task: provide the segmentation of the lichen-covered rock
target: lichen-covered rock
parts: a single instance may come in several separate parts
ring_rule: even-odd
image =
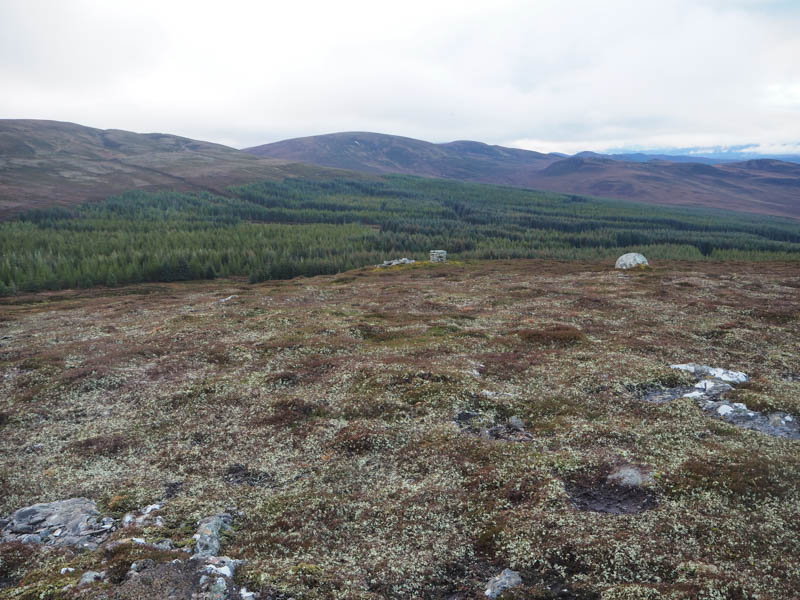
[[[382,268],[401,265],[412,264],[416,262],[415,260],[403,257],[403,258],[384,261],[381,265],[378,265],[378,268]]]
[[[643,267],[649,265],[648,260],[641,253],[626,253],[618,258],[615,265],[615,269],[628,269],[636,267]]]
[[[20,541],[24,543],[40,543],[56,546],[72,546],[93,550],[108,537],[114,529],[115,523],[111,517],[102,518],[94,502],[86,498],[73,498],[54,502],[37,504],[17,510],[8,517],[6,525],[0,533],[0,541]]]
[[[606,479],[607,483],[616,485],[636,487],[654,482],[651,470],[645,467],[629,464],[624,464],[613,469]]]
[[[90,571],[86,571],[82,576],[79,582],[79,586],[89,585],[95,582],[103,581],[105,576],[104,572]]]
[[[485,593],[488,598],[495,599],[504,591],[518,586],[522,584],[522,580],[519,573],[510,569],[504,569],[499,576],[497,576],[489,580]]]
[[[677,364],[671,365],[671,369],[681,370],[698,376],[699,377],[704,376],[718,379],[724,382],[738,384],[747,382],[749,378],[745,373],[737,371],[728,370],[717,367],[711,367],[707,365],[700,365],[693,363]]]
[[[793,416],[783,412],[778,412],[770,414],[765,414],[757,411],[751,410],[743,403],[731,403],[726,400],[716,400],[708,398],[702,408],[720,419],[743,428],[758,431],[772,436],[793,439],[800,439],[800,426]]]
[[[792,439],[800,439],[800,426],[793,416],[784,412],[766,414],[749,409],[745,404],[738,402],[731,402],[725,399],[725,394],[734,389],[734,386],[749,381],[748,375],[743,372],[692,363],[671,365],[671,368],[690,373],[700,379],[689,392],[686,387],[678,387],[661,392],[661,396],[670,401],[678,396],[695,400],[706,411],[716,417],[734,425],[776,437]]]
[[[231,529],[232,515],[225,513],[202,519],[199,524],[199,528],[196,535],[197,540],[195,553],[194,557],[201,558],[216,556],[219,554],[222,533]]]
[[[122,527],[128,527],[132,526],[141,527],[163,527],[164,523],[163,518],[155,513],[162,509],[164,505],[160,503],[155,503],[145,507],[136,513],[132,512],[125,514],[122,520]]]

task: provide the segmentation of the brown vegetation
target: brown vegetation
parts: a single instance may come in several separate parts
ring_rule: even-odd
[[[235,506],[235,526],[222,552],[248,561],[238,582],[271,598],[349,599],[481,597],[487,579],[507,567],[520,571],[525,585],[508,597],[555,598],[565,587],[574,598],[762,598],[794,600],[800,581],[794,559],[800,552],[797,442],[748,431],[713,418],[688,398],[657,405],[641,401],[647,391],[694,384],[691,378],[668,365],[691,361],[745,371],[753,378],[731,397],[750,406],[800,415],[800,381],[794,359],[800,352],[800,320],[769,317],[758,311],[797,312],[800,301],[783,283],[800,277],[797,264],[657,263],[650,273],[622,274],[595,262],[497,261],[445,266],[448,277],[433,277],[437,267],[386,273],[360,270],[350,283],[322,277],[251,286],[224,281],[54,293],[0,300],[0,420],[0,516],[35,502],[85,494],[114,517],[161,500],[165,527],[136,530],[148,541],[168,537],[179,547],[191,544],[198,519]],[[86,593],[135,598],[142,590],[120,580],[132,560],[172,560],[129,546],[110,555],[36,552],[13,563],[12,587],[0,590],[0,598],[52,597],[88,569],[111,571],[112,581]],[[641,500],[649,510],[619,515],[580,509],[580,502],[597,501],[610,464],[647,464],[655,480]],[[481,431],[510,421],[519,418],[530,438],[516,443],[482,436]],[[185,573],[164,570],[162,580],[178,585]],[[217,299],[237,293],[237,303],[219,304]],[[73,575],[59,575],[62,567],[77,568]]]
[[[560,324],[538,329],[522,329],[515,332],[523,341],[531,344],[546,345],[566,345],[574,343],[584,339],[584,334],[577,328],[569,325]]]

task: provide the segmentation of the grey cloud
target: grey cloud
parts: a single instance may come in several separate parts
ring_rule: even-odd
[[[361,1],[289,3],[172,1],[7,0],[0,5],[0,76],[8,92],[0,96],[0,116],[71,120],[95,126],[171,132],[243,147],[294,136],[344,130],[374,130],[438,141],[469,138],[547,150],[595,149],[624,146],[688,146],[757,143],[770,147],[800,140],[800,49],[800,8],[796,3],[714,0],[661,2],[646,0],[547,2],[427,2],[412,0],[402,5]]]

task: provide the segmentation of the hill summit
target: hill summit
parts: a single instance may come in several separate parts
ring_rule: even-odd
[[[438,144],[404,137],[366,132],[347,132],[291,139],[245,149],[250,153],[260,157],[286,160],[375,174],[398,173],[522,187],[564,193],[623,199],[649,203],[709,207],[800,218],[800,165],[768,159],[712,164],[707,160],[687,161],[686,157],[657,157],[646,161],[640,156],[616,156],[585,152],[570,157],[555,153],[548,154],[470,141],[458,141]]]
[[[280,179],[295,174],[311,175],[322,170],[316,168],[289,166],[283,160],[265,160],[227,146],[163,133],[142,134],[114,129],[104,130],[65,122],[41,120],[0,120],[0,216],[25,209],[56,205],[67,205],[106,198],[119,192],[136,189],[175,189],[185,191],[222,191],[227,185],[269,179]]]

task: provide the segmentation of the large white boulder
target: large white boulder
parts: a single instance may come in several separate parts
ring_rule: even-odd
[[[640,266],[647,266],[649,263],[645,256],[639,253],[626,253],[618,258],[615,265],[615,269],[628,269]]]

